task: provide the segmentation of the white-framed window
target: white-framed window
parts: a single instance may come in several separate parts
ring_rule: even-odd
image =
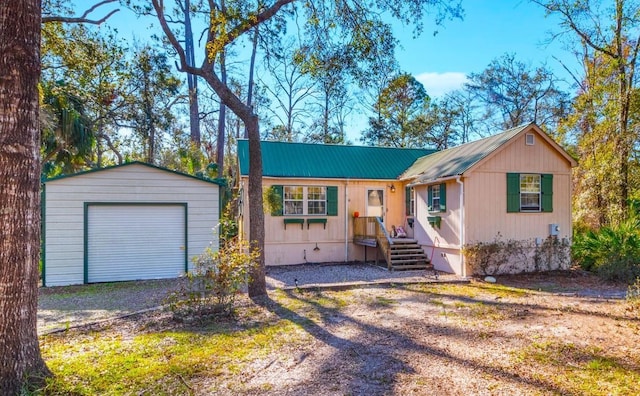
[[[326,187],[322,186],[283,186],[283,215],[327,215],[327,200]]]
[[[409,200],[408,215],[413,216],[415,215],[415,190],[412,186],[409,189]]]
[[[326,215],[326,188],[321,186],[308,186],[307,189],[307,213],[310,215]]]
[[[525,212],[537,212],[541,211],[541,174],[520,174],[520,211]]]
[[[440,211],[441,209],[441,203],[440,205],[441,198],[440,189],[440,185],[433,185],[431,189],[431,211]]]
[[[284,186],[284,198],[283,211],[285,215],[299,215],[303,214],[304,208],[304,188],[301,186]]]

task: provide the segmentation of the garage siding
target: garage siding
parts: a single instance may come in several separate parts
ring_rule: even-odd
[[[84,282],[84,202],[104,202],[185,203],[188,207],[188,261],[191,268],[191,259],[199,254],[211,243],[218,247],[218,236],[213,232],[219,222],[219,186],[213,183],[202,181],[171,172],[140,164],[132,164],[49,181],[45,185],[44,219],[45,223],[45,285],[50,286],[80,284]]]

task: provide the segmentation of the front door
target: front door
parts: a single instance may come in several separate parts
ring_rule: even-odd
[[[380,217],[384,222],[384,189],[368,189],[367,192],[367,216],[372,217]]]

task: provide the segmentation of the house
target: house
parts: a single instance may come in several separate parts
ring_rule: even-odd
[[[131,163],[48,179],[43,183],[42,204],[42,239],[43,285],[53,286],[100,282],[169,278],[180,276],[190,269],[191,260],[211,244],[217,249],[218,243],[217,235],[213,232],[219,221],[219,183],[139,162]]]
[[[467,245],[492,242],[497,238],[540,244],[550,236],[569,241],[571,236],[571,169],[577,162],[532,122],[493,136],[439,152],[429,150],[308,144],[302,143],[262,142],[263,170],[263,188],[280,198],[282,206],[265,215],[265,258],[267,265],[361,261],[378,254],[385,259],[389,268],[424,268],[424,258],[439,270],[466,276],[474,269],[467,268],[463,252]],[[238,149],[244,213],[248,213],[248,142],[240,140]],[[249,222],[248,216],[241,216],[241,231],[245,237]],[[401,227],[407,232],[407,238],[394,238],[393,230]]]

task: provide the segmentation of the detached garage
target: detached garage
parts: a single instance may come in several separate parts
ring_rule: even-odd
[[[214,232],[219,221],[219,183],[138,162],[45,180],[43,191],[43,285],[50,286],[103,282],[169,278],[178,277],[190,269],[192,258],[200,254],[208,245],[218,246],[218,237]]]

